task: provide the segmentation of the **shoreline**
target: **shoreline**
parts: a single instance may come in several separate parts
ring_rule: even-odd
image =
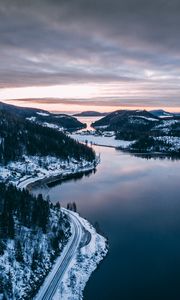
[[[65,174],[61,173],[58,175],[51,176],[47,177],[46,176],[39,179],[37,177],[35,181],[34,181],[32,177],[32,182],[26,183],[28,184],[22,187],[21,185],[21,188],[25,188],[30,192],[34,189],[38,188],[38,186],[45,185],[49,186],[50,185],[57,184],[61,184],[61,182],[67,181],[71,179],[75,179],[77,175],[84,175],[92,173],[95,169],[96,171],[96,167],[93,166],[88,169],[82,169],[78,171],[74,172],[69,172]]]
[[[176,145],[173,146],[173,144],[168,148],[170,149],[160,149],[160,151],[156,151],[152,149],[152,152],[146,151],[141,151],[141,149],[135,149],[131,148],[131,144],[132,146],[134,142],[137,142],[134,140],[127,140],[115,139],[115,136],[96,135],[92,134],[84,134],[76,132],[71,135],[71,137],[78,141],[78,142],[90,144],[96,146],[112,148],[119,150],[127,154],[132,155],[137,155],[141,156],[142,155],[158,157],[166,157],[170,159],[180,159],[180,155],[179,150],[176,149]],[[171,148],[174,147],[174,149]]]
[[[23,180],[23,178],[21,178],[16,186],[21,189],[27,189],[29,192],[34,188],[40,185],[46,185],[56,183],[60,183],[69,179],[69,178],[72,179],[77,177],[75,176],[81,175],[88,174],[94,171],[99,163],[100,163],[100,159],[98,158],[97,158],[89,165],[88,163],[88,166],[78,167],[80,168],[73,171],[72,170],[66,171],[62,172],[64,171],[59,172],[59,174],[51,175],[43,175],[38,177],[34,177],[30,176],[27,178]]]
[[[134,151],[130,148],[129,150],[128,147],[123,147],[120,145],[111,145],[99,142],[91,142],[89,139],[88,143],[91,143],[91,145],[109,148],[113,148],[120,151],[124,154],[126,154],[138,156],[148,156],[153,158],[154,157],[162,157],[170,159],[175,159],[179,160],[180,158],[180,154],[179,154],[175,152],[154,152],[156,151],[150,152],[141,152],[136,150]],[[129,143],[129,145],[133,143],[134,141],[116,140],[113,141]],[[77,141],[83,143],[85,143],[85,141],[77,138]],[[88,136],[94,136],[92,135],[88,135],[86,137],[88,141]],[[80,136],[84,137],[84,135],[79,135]],[[78,136],[78,134],[76,134],[77,136]],[[73,138],[75,138],[74,136]]]
[[[83,218],[78,213],[70,211],[70,213],[67,209],[63,209],[64,212],[68,214],[73,214],[78,220],[80,224],[81,222],[81,227],[91,235],[90,239],[87,243],[82,240],[79,247],[69,265],[62,279],[61,283],[58,287],[56,292],[53,297],[53,300],[57,300],[61,299],[66,300],[83,300],[83,293],[87,283],[92,274],[97,268],[106,256],[108,253],[108,239],[101,235],[97,233],[96,229],[92,226],[90,222]],[[72,282],[72,277],[73,278],[73,285]]]
[[[58,300],[62,298],[64,300],[78,300],[83,299],[83,292],[88,281],[93,272],[95,271],[102,260],[104,259],[108,252],[108,239],[97,233],[97,231],[88,221],[82,217],[77,213],[68,210],[64,208],[62,209],[70,219],[70,215],[74,214],[81,224],[82,230],[89,232],[90,238],[87,243],[83,244],[83,239],[81,240],[78,248],[75,252],[72,259],[69,264],[62,278],[58,284],[56,291],[52,299],[54,300]],[[19,183],[18,187],[22,189],[27,189],[30,193],[36,187],[42,184],[46,184],[46,185],[65,181],[71,179],[76,178],[76,176],[89,174],[95,170],[100,161],[97,157],[96,160],[92,162],[90,166],[82,168],[78,170],[66,172],[62,172],[58,175],[39,178],[35,178],[31,177]],[[56,260],[52,268],[45,278],[44,282],[46,282],[48,277],[53,273],[53,270],[57,268],[58,262],[61,258],[61,254]],[[34,298],[35,299],[40,292],[44,285],[42,285]],[[72,286],[71,281],[72,275],[75,279],[75,282]],[[70,222],[71,229],[73,225],[71,221]],[[81,256],[81,262],[78,261]]]

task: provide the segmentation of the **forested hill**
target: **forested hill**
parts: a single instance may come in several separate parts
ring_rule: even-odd
[[[55,114],[44,110],[33,108],[29,108],[19,107],[1,102],[0,103],[0,110],[5,112],[10,113],[15,116],[30,120],[32,122],[43,125],[47,127],[56,127],[62,129],[70,130],[71,131],[79,129],[84,128],[87,126],[76,119],[77,118],[64,114]]]
[[[33,298],[48,272],[49,272],[56,257],[59,256],[70,235],[70,225],[66,215],[61,211],[59,203],[53,206],[49,201],[43,199],[41,195],[36,198],[24,190],[22,191],[11,185],[6,186],[4,183],[0,183],[0,299],[10,299],[19,300],[17,299],[29,300]]]
[[[95,153],[92,149],[75,141],[61,131],[52,128],[46,127],[30,121],[20,114],[2,109],[0,109],[0,217],[0,299],[19,299],[28,300],[32,299],[50,270],[56,257],[59,256],[70,235],[70,225],[65,213],[61,211],[59,204],[53,206],[48,199],[44,200],[40,194],[37,198],[25,190],[17,189],[18,184],[29,178],[38,180],[39,178],[56,174],[63,174],[63,172],[75,172],[80,168],[87,165],[94,165]]]
[[[96,128],[96,127],[103,126],[111,130],[117,130],[122,129],[122,128],[126,130],[127,126],[130,127],[131,125],[133,129],[136,124],[140,125],[138,129],[140,129],[142,125],[142,123],[146,121],[146,123],[150,124],[155,121],[159,122],[159,119],[149,112],[145,110],[118,110],[108,114],[103,118],[94,122],[92,125]]]
[[[84,145],[80,144],[67,136],[64,133],[51,128],[45,127],[29,121],[11,112],[8,112],[4,110],[0,110],[0,164],[7,164],[8,162],[18,160],[22,158],[22,155],[30,155],[47,156],[49,155],[66,160],[72,158],[79,160],[84,159],[88,161],[93,161],[95,157],[95,154],[93,150]]]

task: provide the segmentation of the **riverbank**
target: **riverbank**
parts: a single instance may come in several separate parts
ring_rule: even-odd
[[[97,165],[99,162],[99,160],[97,160],[91,163],[87,163],[86,165],[82,166],[76,166],[76,169],[72,168],[69,170],[60,171],[58,174],[52,175],[54,174],[47,176],[49,175],[44,175],[36,177],[31,177],[23,179],[18,182],[17,187],[21,189],[24,188],[28,189],[30,191],[33,189],[37,188],[39,186],[49,186],[55,184],[59,184],[64,181],[88,174],[89,174],[95,170]]]
[[[83,299],[83,292],[87,282],[92,274],[96,269],[99,264],[104,258],[108,252],[108,243],[106,238],[96,232],[95,228],[86,220],[77,213],[70,211],[66,209],[62,208],[63,212],[67,215],[70,221],[72,215],[77,219],[80,225],[82,231],[78,246],[74,252],[72,257],[67,268],[62,277],[58,285],[57,290],[52,300],[57,300],[61,299],[66,300],[78,300]],[[35,185],[42,184],[48,184],[54,182],[58,179],[59,180],[65,180],[68,174],[64,175],[64,176],[60,178],[49,178],[43,179],[36,182],[30,183],[25,187],[31,190]],[[45,280],[45,285],[48,281],[49,285],[55,274],[57,269],[62,259],[61,255],[56,261],[51,271]],[[85,172],[91,172],[93,169],[87,168],[82,171]],[[71,229],[72,235],[74,230],[73,226],[73,222],[70,222]],[[65,256],[66,250],[68,247],[68,243],[63,251],[63,255]],[[44,284],[40,289],[39,293],[41,294],[41,289],[44,289]],[[73,174],[70,176],[77,175],[77,173]]]
[[[72,212],[62,209],[68,214],[73,214],[78,220],[81,227],[84,232],[84,236],[89,232],[91,237],[86,243],[86,238],[82,238],[80,245],[74,255],[63,277],[53,298],[53,300],[57,300],[61,299],[66,300],[79,300],[83,299],[83,292],[87,282],[92,274],[96,269],[99,264],[104,258],[107,254],[108,250],[108,246],[107,239],[101,235],[97,233],[95,229],[88,221],[83,218],[77,213]]]
[[[60,180],[64,180],[66,177],[71,176],[85,172],[89,172],[95,169],[99,162],[99,158],[97,157],[91,162],[84,160],[78,161],[74,159],[63,160],[56,157],[48,156],[44,157],[34,156],[25,156],[19,161],[11,162],[6,165],[0,165],[0,180],[8,184],[10,183],[16,186],[21,189],[24,188],[31,188],[34,184],[47,183]]]
[[[139,141],[127,141],[115,139],[115,133],[111,136],[96,135],[91,133],[87,134],[82,131],[81,133],[75,133],[70,136],[75,139],[79,142],[94,145],[111,148],[116,148],[114,149],[120,150],[126,154],[142,157],[157,157],[161,158],[166,157],[172,159],[180,159],[180,149],[179,151],[180,143],[180,138],[166,137],[161,138],[163,139],[157,138],[150,138],[153,142],[152,145],[146,145],[146,141],[141,145],[135,146]]]

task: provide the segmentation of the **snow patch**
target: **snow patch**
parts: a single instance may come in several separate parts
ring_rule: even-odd
[[[159,120],[154,118],[142,116],[131,116],[134,118],[139,118],[144,119],[150,121],[159,121]]]
[[[36,117],[32,117],[34,116],[30,117],[27,117],[26,120],[28,120],[32,122],[35,122],[36,121]]]
[[[38,115],[45,116],[49,116],[49,114],[47,113],[41,112],[37,112]]]

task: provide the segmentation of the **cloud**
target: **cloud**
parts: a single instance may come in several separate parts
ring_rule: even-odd
[[[99,83],[113,87],[118,100],[117,89],[113,86],[119,84],[127,94],[124,98],[129,99],[128,90],[136,86],[135,93],[131,98],[132,106],[137,98],[152,99],[153,103],[159,99],[171,99],[172,103],[178,105],[180,70],[180,41],[179,37],[180,19],[180,2],[176,0],[158,0],[154,1],[134,0],[40,0],[1,0],[0,7],[0,55],[1,59],[0,70],[0,88],[55,85],[82,83]],[[103,102],[103,97],[98,99]]]

